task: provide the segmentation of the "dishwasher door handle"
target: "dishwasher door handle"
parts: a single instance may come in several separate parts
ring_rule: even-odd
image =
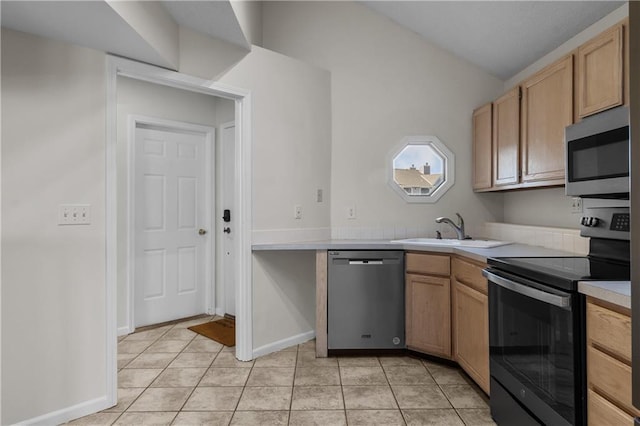
[[[498,285],[504,288],[515,292],[534,299],[540,301],[565,309],[570,309],[571,305],[571,301],[570,296],[559,295],[543,291],[511,280],[500,276],[485,269],[482,273],[489,281]]]
[[[376,259],[377,260],[350,260],[348,261],[349,265],[382,265],[384,260],[380,260]]]

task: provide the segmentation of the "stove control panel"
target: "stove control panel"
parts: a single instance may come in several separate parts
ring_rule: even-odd
[[[611,221],[610,230],[615,231],[630,232],[630,213],[613,213]]]
[[[599,199],[583,198],[583,205],[584,215],[580,219],[580,226],[581,230],[580,235],[584,237],[590,237],[623,240],[629,240],[630,236],[630,219],[629,200],[609,199]]]

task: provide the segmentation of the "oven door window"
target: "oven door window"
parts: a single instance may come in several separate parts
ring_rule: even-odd
[[[525,296],[490,282],[490,353],[491,363],[499,366],[499,371],[509,375],[564,418],[572,423],[575,413],[575,375],[573,320],[571,311]]]

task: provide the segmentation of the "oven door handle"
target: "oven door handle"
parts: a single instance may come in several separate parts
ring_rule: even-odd
[[[571,302],[570,296],[564,296],[550,293],[531,287],[518,283],[495,274],[487,270],[483,270],[482,274],[490,281],[504,288],[526,296],[561,308],[568,309],[570,308]]]

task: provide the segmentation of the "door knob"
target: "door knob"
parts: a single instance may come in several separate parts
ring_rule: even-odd
[[[208,232],[204,229],[199,229],[198,233],[200,234],[198,235],[204,235]]]
[[[229,234],[231,233],[231,229],[229,227],[225,227],[223,230],[224,233],[229,233]]]

